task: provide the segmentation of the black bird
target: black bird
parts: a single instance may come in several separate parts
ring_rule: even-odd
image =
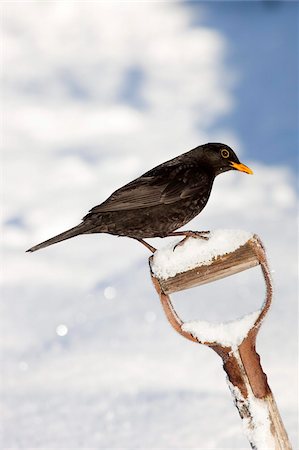
[[[217,175],[230,170],[238,170],[252,175],[253,171],[240,162],[236,155],[229,146],[219,143],[208,143],[161,164],[129,183],[114,192],[107,200],[91,209],[80,224],[27,250],[29,253],[81,234],[104,233],[133,238],[142,243],[152,251],[156,250],[142,239],[144,238],[163,237],[180,235],[187,236],[199,236],[207,240],[206,232],[174,231],[183,226],[200,213],[208,202],[214,180]]]

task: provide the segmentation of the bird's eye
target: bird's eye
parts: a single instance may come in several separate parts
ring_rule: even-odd
[[[229,156],[229,151],[226,149],[222,149],[221,152],[221,156],[224,158],[228,158]]]

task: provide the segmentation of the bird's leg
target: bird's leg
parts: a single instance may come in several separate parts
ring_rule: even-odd
[[[210,231],[193,231],[187,230],[189,231],[179,231],[173,232],[168,234],[167,237],[174,236],[179,236],[192,237],[197,238],[197,237],[201,238],[205,240],[207,240],[210,238],[207,236],[205,236],[210,234]]]
[[[175,231],[168,234],[167,233],[167,237],[174,236],[179,236],[198,237],[203,237],[204,239],[208,239],[202,235],[210,234],[210,231],[195,231],[187,230],[185,231]]]
[[[156,248],[153,247],[142,239],[138,238],[133,238],[144,245],[149,250],[153,253],[155,253],[156,249]]]
[[[167,235],[168,236],[185,236],[184,239],[174,246],[173,251],[178,247],[184,244],[184,243],[189,237],[200,238],[206,240],[210,239],[209,238],[208,236],[205,236],[210,234],[210,231],[193,231],[187,230],[189,231],[183,231],[173,232]]]

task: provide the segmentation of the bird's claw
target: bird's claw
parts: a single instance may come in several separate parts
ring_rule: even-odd
[[[208,240],[209,239],[210,231],[192,231],[187,234],[186,233],[186,237],[190,237],[199,238],[206,240]]]
[[[174,252],[176,248],[182,246],[188,238],[192,237],[195,238],[199,238],[205,240],[209,240],[209,237],[210,231],[191,231],[185,233],[185,237],[178,243],[173,247],[173,252]]]

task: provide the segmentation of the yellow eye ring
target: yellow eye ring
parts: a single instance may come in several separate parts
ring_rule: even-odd
[[[222,149],[221,152],[221,156],[224,158],[228,158],[230,153],[229,152],[227,149]]]

